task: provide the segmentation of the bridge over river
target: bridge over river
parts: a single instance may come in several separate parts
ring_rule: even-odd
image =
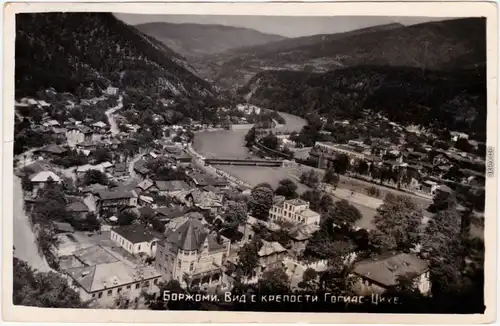
[[[281,167],[283,164],[283,160],[272,160],[256,159],[250,158],[246,159],[224,158],[209,158],[205,160],[205,164],[212,165],[225,165],[248,166],[252,166],[273,167]]]

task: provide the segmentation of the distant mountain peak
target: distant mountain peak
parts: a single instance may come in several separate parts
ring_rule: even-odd
[[[213,24],[178,23],[156,22],[141,24],[134,26],[142,32],[158,40],[179,54],[187,58],[197,57],[215,54],[242,47],[258,45],[287,39],[282,35],[268,34],[248,28]]]

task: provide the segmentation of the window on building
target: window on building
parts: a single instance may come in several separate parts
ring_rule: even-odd
[[[191,262],[190,265],[190,271],[193,271],[194,269],[194,262]]]
[[[108,290],[107,293],[108,296],[111,296],[113,291],[112,290]]]
[[[92,293],[92,298],[95,298],[96,296],[95,292],[93,295]]]
[[[117,292],[118,294],[121,293],[122,289],[121,287],[117,289]]]
[[[135,289],[139,289],[140,285],[139,283],[136,283]]]
[[[147,281],[143,283],[145,284],[144,285],[145,287],[149,287],[150,283],[151,282]]]
[[[126,289],[131,289],[131,285],[127,285]]]
[[[158,284],[158,279],[156,279],[152,282],[156,285]]]
[[[178,268],[181,268],[181,262],[179,259],[178,264]]]
[[[138,250],[141,250],[141,245],[139,244],[138,246]]]
[[[103,294],[103,292],[99,292],[98,294],[98,298],[101,298]]]

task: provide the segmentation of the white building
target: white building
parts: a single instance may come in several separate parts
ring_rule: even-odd
[[[158,238],[155,236],[141,224],[135,224],[133,225],[123,226],[112,229],[110,235],[111,240],[129,253],[133,255],[145,254],[146,255],[152,257],[156,255],[156,249]]]
[[[60,184],[62,180],[61,179],[58,175],[51,171],[42,171],[30,176],[30,180],[33,186],[33,192],[34,194],[40,189],[44,188],[49,182],[53,182],[59,184]]]
[[[75,290],[83,301],[91,301],[92,304],[99,307],[110,308],[117,305],[117,299],[122,298],[128,303],[133,303],[138,301],[143,291],[147,293],[156,295],[159,291],[158,285],[160,281],[161,275],[153,268],[149,266],[139,267],[121,260],[111,258],[102,263],[87,265],[82,265],[65,269],[66,275],[73,280],[72,285]]]
[[[293,199],[287,200],[281,199],[276,201],[274,205],[271,208],[269,213],[271,220],[276,221],[282,220],[286,220],[296,224],[315,225],[319,225],[320,219],[320,214],[314,211],[309,208],[309,203],[301,199]]]
[[[198,213],[190,213],[174,219],[167,225],[167,230],[165,233],[165,239],[159,242],[155,261],[156,269],[163,274],[163,279],[167,281],[174,279],[178,280],[182,285],[186,285],[186,281],[196,286],[205,287],[212,287],[222,284],[223,266],[230,249],[230,240],[222,236],[218,239],[216,235],[209,230],[203,223],[203,216]]]

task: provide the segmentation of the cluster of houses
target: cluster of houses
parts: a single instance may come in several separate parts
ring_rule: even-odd
[[[248,189],[236,189],[225,178],[214,177],[192,167],[192,157],[178,144],[158,140],[156,149],[144,154],[142,158],[134,162],[103,162],[78,166],[73,171],[75,180],[81,180],[91,171],[98,171],[114,182],[105,185],[97,183],[78,187],[65,195],[68,200],[66,210],[76,221],[84,221],[91,212],[101,221],[100,231],[90,233],[76,230],[69,224],[58,221],[54,224],[60,244],[54,255],[58,257],[60,270],[84,300],[91,300],[97,307],[128,306],[140,305],[145,293],[158,296],[161,282],[176,280],[183,286],[197,286],[207,291],[230,291],[235,279],[234,266],[238,264],[238,252],[245,244],[254,240],[257,228],[265,228],[270,232],[287,231],[291,245],[286,248],[277,241],[261,241],[257,252],[258,265],[244,281],[248,283],[257,282],[265,272],[288,265],[284,264],[291,261],[294,266],[293,276],[297,274],[296,268],[302,264],[297,260],[320,225],[320,214],[310,209],[308,202],[300,199],[287,200],[280,196],[274,197],[267,222],[249,215],[237,228],[236,235],[215,231],[215,223],[224,223],[228,199],[249,194]],[[48,131],[59,134],[67,145],[50,144],[36,151],[40,159],[27,166],[32,173],[28,176],[35,193],[50,183],[64,184],[66,177],[60,169],[48,162],[52,159],[64,157],[71,148],[88,155],[97,148],[117,149],[121,139],[112,137],[107,124],[99,121],[78,121],[70,118],[61,125],[58,121],[44,119],[42,125]],[[427,264],[413,255],[396,253],[391,256],[357,263],[353,273],[358,280],[359,291],[380,293],[394,285],[399,277],[412,271],[421,293],[427,293],[429,288]],[[151,168],[150,161],[161,160],[162,166],[183,171],[173,179],[161,180]],[[325,151],[349,153],[349,148],[319,143],[315,147]],[[136,220],[126,225],[119,224],[119,215],[125,211],[136,216]],[[165,228],[161,231],[144,221],[146,216],[156,218]],[[27,99],[15,105],[49,106],[46,102]],[[236,109],[257,114],[256,107],[247,106]],[[116,89],[108,88],[106,94],[116,95]],[[354,148],[364,146],[354,142],[347,145]]]
[[[375,149],[361,141],[350,140],[347,144],[338,144],[330,142],[316,142],[309,154],[310,158],[316,160],[319,168],[325,169],[333,165],[336,158],[340,154],[346,155],[350,160],[351,166],[355,166],[362,161],[366,162],[369,168],[366,173],[370,171],[372,167],[386,167],[391,170],[400,169],[411,172],[407,174],[414,176],[405,184],[400,185],[411,191],[422,193],[433,197],[439,187],[445,188],[455,181],[447,177],[450,170],[457,168],[461,176],[459,183],[466,186],[484,189],[485,181],[485,173],[474,170],[473,168],[484,165],[484,160],[474,155],[458,151],[453,147],[447,150],[439,149],[424,144],[423,148],[428,152],[424,153],[415,151],[410,148],[403,149],[389,144],[381,148]],[[429,153],[433,152],[432,160]]]
[[[235,280],[234,268],[238,263],[238,250],[254,239],[258,228],[265,228],[270,232],[287,231],[290,245],[286,248],[277,241],[261,241],[258,251],[258,265],[243,282],[256,283],[265,272],[284,266],[292,277],[300,278],[305,270],[298,259],[319,226],[320,214],[310,209],[309,203],[300,199],[287,200],[280,196],[274,197],[267,222],[250,216],[237,227],[237,235],[214,232],[214,223],[224,222],[223,215],[227,208],[226,201],[233,195],[248,195],[248,191],[234,188],[227,180],[209,175],[191,167],[190,160],[183,158],[187,153],[169,144],[160,150],[146,154],[132,166],[136,176],[132,182],[117,183],[112,186],[92,184],[78,189],[80,195],[71,194],[67,209],[74,219],[83,220],[89,212],[93,212],[102,222],[101,231],[94,233],[77,232],[65,223],[56,222],[58,235],[62,244],[56,254],[59,258],[61,270],[84,300],[91,300],[98,307],[116,306],[125,302],[132,307],[139,305],[144,294],[159,295],[161,281],[177,280],[183,286],[197,286],[212,293],[230,290]],[[422,293],[428,293],[429,285],[427,264],[413,255],[396,253],[389,257],[359,262],[351,275],[358,279],[357,288],[360,293],[380,293],[394,285],[400,275],[406,275],[409,270],[414,271],[418,287]],[[130,178],[128,167],[121,163],[105,162],[101,164],[80,166],[74,172],[79,179],[89,170],[96,170],[108,174],[110,179],[118,181],[122,177]],[[50,182],[63,183],[63,177],[42,160],[31,165],[34,172],[30,179],[34,187],[41,187]],[[150,171],[148,161],[162,158],[173,167],[185,166],[185,172],[175,180],[156,180],[154,171]],[[117,217],[124,209],[136,215],[139,221],[142,216],[153,216],[165,226],[165,232],[160,232],[151,226],[140,223],[119,226]],[[53,146],[48,151],[53,155],[58,155],[59,151]],[[159,200],[161,196],[167,201]]]

